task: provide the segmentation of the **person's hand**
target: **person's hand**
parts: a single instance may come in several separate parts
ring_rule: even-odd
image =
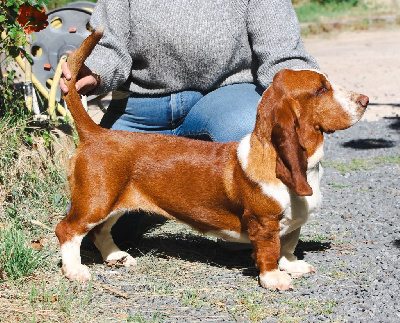
[[[90,92],[96,88],[98,84],[98,79],[92,72],[89,68],[82,64],[82,68],[79,71],[76,84],[76,88],[79,93],[84,95]],[[68,88],[65,83],[63,79],[69,80],[71,79],[71,75],[70,71],[66,62],[62,64],[62,71],[63,77],[61,78],[59,83],[61,91],[65,94],[69,93],[68,92]]]

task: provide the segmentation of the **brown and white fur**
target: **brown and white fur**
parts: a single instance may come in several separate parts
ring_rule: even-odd
[[[256,266],[260,271],[259,282],[264,288],[284,290],[292,288],[290,274],[294,276],[314,272],[314,268],[305,262],[297,260],[293,253],[299,238],[300,229],[321,199],[319,184],[322,171],[320,161],[323,155],[323,133],[349,128],[360,119],[368,105],[368,97],[347,91],[331,83],[323,73],[309,70],[283,70],[277,73],[272,84],[264,93],[259,103],[254,131],[239,142],[221,143],[209,142],[165,135],[136,133],[104,129],[95,124],[84,110],[75,87],[76,76],[82,64],[102,35],[99,29],[86,39],[79,49],[70,56],[68,64],[72,75],[71,81],[67,83],[69,91],[65,99],[74,118],[80,141],[76,151],[70,161],[68,178],[71,192],[71,207],[67,217],[58,224],[56,232],[61,248],[63,273],[70,279],[85,281],[91,277],[87,266],[81,264],[80,249],[82,238],[88,234],[106,261],[120,259],[127,266],[135,265],[136,261],[131,255],[120,250],[114,243],[109,230],[120,216],[128,211],[140,210],[160,214],[186,223],[202,233],[216,235],[233,240],[251,242]]]

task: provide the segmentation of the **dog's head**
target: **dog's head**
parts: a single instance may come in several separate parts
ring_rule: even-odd
[[[348,91],[330,82],[325,74],[311,70],[283,70],[277,73],[272,84],[264,93],[259,105],[255,133],[260,140],[270,133],[271,142],[277,152],[276,169],[276,177],[297,194],[301,196],[312,195],[312,190],[307,181],[306,173],[307,169],[307,158],[315,153],[316,149],[323,143],[323,132],[327,133],[348,128],[357,122],[363,116],[369,100],[367,96]]]

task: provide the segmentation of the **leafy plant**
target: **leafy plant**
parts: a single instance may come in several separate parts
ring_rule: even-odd
[[[48,25],[47,16],[44,12],[42,6],[48,3],[48,0],[1,0],[0,15],[0,32],[2,35],[0,42],[0,52],[5,51],[7,56],[16,57],[21,53],[29,59],[29,57],[21,46],[24,46],[27,42],[26,34],[43,29]]]
[[[45,28],[48,24],[46,15],[42,6],[48,3],[48,0],[0,0],[0,53],[5,53],[6,57],[14,58],[22,54],[32,64],[32,60],[23,47],[29,42],[28,41],[27,35]],[[6,111],[15,100],[14,93],[19,100],[22,92],[21,89],[16,89],[11,82],[14,71],[12,71],[5,80],[0,79],[0,92],[2,95],[0,102],[0,111]]]
[[[7,122],[12,124],[16,123],[17,119],[24,118],[27,116],[27,109],[25,108],[24,99],[23,89],[15,85],[13,81],[15,71],[13,69],[2,81],[0,78],[0,97],[3,99],[0,99],[0,118],[7,118]],[[4,123],[2,121],[0,125]]]

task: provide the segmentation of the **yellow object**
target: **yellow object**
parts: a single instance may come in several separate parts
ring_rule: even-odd
[[[43,96],[45,98],[48,100],[49,100],[49,93],[33,74],[32,75],[32,82],[34,85],[39,91]],[[66,111],[64,107],[58,103],[57,104],[57,110],[64,118],[66,115],[70,116],[70,113]],[[23,71],[24,72],[25,72],[25,68],[23,59],[19,56],[15,58],[16,61]]]
[[[25,63],[25,87],[29,87],[25,89],[25,103],[27,108],[31,113],[33,110],[33,99],[32,88],[33,90],[32,83],[32,67],[28,60],[26,58]],[[28,42],[25,48],[26,53],[29,55],[31,54],[31,48],[29,43],[29,39],[28,38]]]
[[[61,66],[63,63],[67,61],[67,55],[63,55],[60,59],[55,72],[52,82],[49,94],[48,105],[48,110],[47,108],[48,114],[52,117],[50,118],[54,118],[56,117],[55,113],[56,99],[56,95],[60,78],[61,78],[62,73]]]

